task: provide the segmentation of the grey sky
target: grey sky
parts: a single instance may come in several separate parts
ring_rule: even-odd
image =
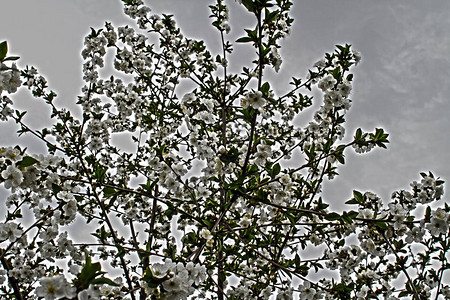
[[[349,43],[362,53],[363,61],[354,69],[355,77],[352,96],[353,106],[347,116],[347,134],[350,139],[357,126],[367,130],[382,126],[391,135],[388,150],[377,150],[367,155],[352,155],[347,151],[347,163],[339,169],[341,176],[325,185],[325,197],[338,204],[350,197],[352,189],[371,190],[386,198],[396,189],[406,187],[410,181],[418,179],[418,172],[429,170],[444,179],[450,180],[450,171],[448,167],[450,160],[450,121],[447,115],[450,110],[450,34],[450,2],[446,0],[421,1],[417,0],[309,0],[300,1],[294,0],[293,14],[295,21],[291,34],[284,43],[284,47],[281,51],[284,61],[280,72],[271,85],[278,91],[283,91],[292,76],[304,76],[310,66],[327,52],[333,51],[335,44]],[[20,55],[19,65],[34,65],[47,77],[50,87],[58,93],[60,102],[73,107],[81,85],[81,49],[84,36],[89,32],[89,27],[101,28],[106,20],[121,26],[128,20],[122,13],[120,0],[17,0],[2,2],[2,15],[0,19],[0,40],[8,40],[11,54]],[[145,2],[157,12],[172,12],[186,36],[207,39],[207,44],[217,50],[217,35],[209,25],[207,4],[213,2],[204,0],[153,0]],[[48,116],[27,93],[21,92],[13,97],[19,104],[34,112],[29,121],[38,126]],[[231,1],[232,7],[230,14],[232,25],[231,41],[243,34],[242,28],[235,24],[251,24],[252,18]],[[0,145],[15,144],[14,133],[1,123]],[[242,62],[243,47],[236,47],[237,54],[232,57],[231,64]],[[32,150],[39,151],[32,142],[27,142]]]

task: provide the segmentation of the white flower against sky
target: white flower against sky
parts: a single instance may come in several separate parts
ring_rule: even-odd
[[[243,227],[249,227],[252,222],[251,215],[247,214],[245,214],[241,219],[239,223],[240,226]]]
[[[292,288],[288,288],[288,289],[281,291],[279,291],[276,297],[276,300],[292,300],[293,298],[293,290]],[[309,298],[304,298],[307,299],[311,299]]]
[[[376,256],[381,256],[385,255],[385,253],[383,249],[379,246],[370,238],[366,239],[361,241],[361,248],[368,252],[369,253]]]
[[[198,186],[196,193],[197,197],[206,199],[207,198],[211,195],[211,191],[206,188],[206,187],[202,185],[203,186]]]
[[[439,200],[443,194],[444,192],[444,186],[442,185],[437,186],[434,190],[434,198],[437,200]]]
[[[242,107],[246,108],[251,107],[255,109],[257,109],[261,108],[265,105],[266,101],[260,91],[255,91],[257,92],[251,92],[246,95],[241,101],[241,103]]]
[[[14,111],[10,106],[13,104],[13,101],[9,98],[5,96],[0,98],[0,105],[1,103],[0,110],[1,108],[0,115],[0,119],[1,121],[5,121],[10,117],[11,117]],[[0,74],[0,83],[1,81],[1,72]],[[0,94],[1,92],[1,88],[2,88],[0,84]]]
[[[332,88],[336,83],[336,80],[332,75],[328,75],[322,79],[319,83],[318,86],[321,90],[325,92],[326,91]]]
[[[154,263],[150,268],[151,271],[153,276],[156,278],[164,278],[170,271],[171,265],[166,263]]]
[[[58,233],[58,226],[50,226],[46,229],[48,230],[42,231],[38,236],[46,242],[52,240],[57,237]]]
[[[352,88],[351,84],[349,82],[345,82],[343,83],[338,85],[338,90],[342,97],[346,98],[347,97],[348,97],[351,92]]]
[[[13,161],[19,161],[22,157],[21,153],[20,155],[20,150],[16,148],[9,147],[7,148],[3,148],[2,152],[0,148],[0,155],[5,157]]]
[[[13,190],[21,184],[23,180],[23,175],[21,171],[16,167],[12,165],[9,165],[1,174],[2,177],[5,181],[3,186],[7,189],[11,189],[10,188]]]
[[[72,200],[76,200],[75,199],[72,193],[71,193],[67,191],[60,191],[59,193],[58,191],[57,197],[64,201],[64,202],[68,202]]]
[[[367,294],[370,290],[371,289],[367,286],[365,284],[364,287],[363,285],[359,291],[358,291],[356,295],[358,300],[361,300],[366,299]]]
[[[188,273],[189,272],[185,271],[184,272],[180,272],[168,279],[163,282],[162,285],[165,291],[169,292],[176,291],[180,291],[186,288],[186,286],[188,283]]]
[[[83,73],[86,83],[79,98],[84,117],[72,119],[70,111],[54,107],[53,116],[63,123],[41,134],[57,145],[54,155],[65,155],[59,161],[42,155],[29,167],[25,149],[0,148],[0,181],[14,193],[6,202],[9,223],[0,224],[0,244],[12,243],[3,256],[12,262],[10,273],[0,270],[0,284],[9,279],[5,275],[17,278],[23,286],[30,281],[31,297],[49,299],[127,299],[139,293],[141,298],[186,299],[196,292],[196,298],[207,297],[221,289],[214,280],[230,270],[238,277],[238,283],[223,281],[223,291],[235,299],[323,299],[333,299],[335,281],[321,280],[316,285],[312,274],[304,275],[294,291],[287,277],[279,277],[259,267],[267,265],[267,259],[275,256],[294,272],[294,262],[287,254],[301,253],[300,246],[326,244],[325,254],[307,261],[307,265],[315,261],[336,271],[343,283],[356,282],[350,297],[364,299],[370,296],[390,297],[376,293],[382,290],[397,295],[401,290],[389,290],[389,278],[381,277],[388,265],[383,256],[394,252],[387,239],[423,243],[433,236],[434,242],[448,235],[450,217],[447,208],[434,210],[430,218],[416,222],[412,208],[419,202],[428,203],[440,198],[444,186],[431,175],[423,177],[409,196],[397,196],[388,207],[377,197],[365,193],[356,222],[338,225],[328,220],[326,207],[321,207],[322,175],[332,178],[335,164],[339,161],[337,139],[344,139],[343,116],[351,104],[352,78],[346,67],[361,61],[360,52],[347,50],[344,57],[328,54],[309,75],[312,80],[302,83],[295,78],[293,93],[304,87],[311,91],[310,83],[323,92],[323,102],[311,121],[305,118],[305,127],[299,128],[294,119],[310,100],[302,95],[283,94],[281,82],[271,82],[276,87],[267,89],[261,72],[266,64],[278,71],[282,62],[276,40],[289,34],[291,20],[287,11],[280,10],[271,16],[277,20],[272,27],[269,21],[254,33],[264,40],[264,66],[260,55],[256,68],[245,69],[243,74],[225,73],[223,81],[212,72],[219,66],[233,65],[232,56],[219,55],[215,60],[203,44],[183,36],[170,16],[147,16],[149,9],[138,7],[144,0],[132,0],[126,4],[125,13],[137,20],[140,28],[159,36],[164,43],[156,44],[157,39],[149,39],[128,25],[116,29],[107,23],[106,30],[94,31],[85,41]],[[78,293],[60,273],[69,271],[71,278],[79,273],[83,260],[83,251],[76,245],[80,245],[110,267],[123,270],[121,277],[127,283],[100,293],[100,286],[91,285]],[[13,69],[0,67],[0,91],[15,92],[23,80],[33,94],[39,94],[46,81],[33,69],[19,72],[13,63]],[[109,226],[98,231],[98,243],[74,244],[63,226],[71,222],[77,213]],[[104,78],[106,47],[117,54],[109,59],[120,73],[137,75],[134,79]],[[123,154],[114,144],[113,134],[129,131],[138,149]],[[437,282],[424,271],[423,277],[413,279],[420,291],[431,293]],[[281,159],[295,161],[296,152],[308,151],[309,163],[291,169],[281,164]],[[352,145],[358,153],[369,152],[377,143],[369,135],[365,140],[343,145],[344,149]],[[12,215],[27,205],[37,221],[30,227],[22,225],[22,217]],[[270,203],[312,210],[293,222],[288,209],[282,209]],[[178,85],[185,76],[201,85],[183,96]],[[221,17],[216,24],[219,30],[229,31],[228,10],[218,7]],[[0,119],[10,119],[12,103],[4,97],[0,105]],[[191,239],[176,239],[172,227],[197,236],[195,245],[188,245]],[[137,276],[139,249],[146,249],[148,260],[140,262],[147,276]],[[91,181],[98,167],[108,170],[108,182]],[[388,219],[389,229],[383,232],[373,224],[374,219]],[[251,241],[242,241],[243,227],[255,226]],[[216,252],[226,245],[223,260],[218,264]],[[289,239],[281,244],[271,237],[279,233]],[[404,265],[409,270],[417,264],[413,255]],[[310,224],[331,228],[320,234]],[[68,267],[54,268],[63,259],[69,260]],[[122,236],[121,225],[130,226],[130,232]],[[123,258],[117,255],[123,246],[127,253]],[[176,264],[169,259],[161,261],[166,256],[177,258]],[[243,255],[238,248],[248,243]],[[174,213],[184,216],[171,220]],[[204,265],[188,262],[193,258]],[[198,175],[190,173],[198,166]],[[210,203],[231,204],[224,207]],[[268,5],[265,15],[273,9]],[[34,269],[34,259],[40,265]],[[106,220],[114,215],[113,223]],[[255,201],[262,197],[268,201]]]
[[[314,233],[312,233],[310,237],[310,240],[313,244],[317,246],[323,243],[323,239],[316,234]]]
[[[7,274],[6,270],[0,269],[0,285],[4,283],[6,281],[6,277],[5,275]]]
[[[365,219],[371,219],[373,218],[373,214],[374,212],[370,209],[360,209],[359,212],[358,217]]]
[[[436,217],[432,217],[431,220],[431,222],[426,225],[426,228],[430,231],[431,235],[435,236],[439,236],[441,234],[447,234],[449,230],[449,226],[448,221],[447,219],[443,219]]]
[[[325,59],[321,59],[315,63],[314,64],[313,66],[317,68],[323,68],[325,67],[327,62],[326,61]]]
[[[101,150],[101,149],[104,144],[103,139],[97,136],[95,136],[91,138],[91,141],[89,145],[91,150],[93,151],[97,151]]]
[[[200,234],[200,237],[205,239],[208,240],[212,239],[212,235],[210,231],[207,229],[205,228],[201,230],[199,236]]]
[[[176,179],[174,175],[170,174],[165,177],[164,182],[165,187],[169,190],[172,191],[176,190],[179,186],[179,182]]]
[[[303,300],[315,299],[315,298],[317,291],[311,284],[309,281],[305,281],[299,288],[301,292],[300,295],[300,299]]]
[[[329,109],[333,107],[338,107],[342,105],[343,101],[344,98],[342,96],[338,91],[334,90],[327,90],[324,96],[324,102],[325,104],[327,109]]]
[[[15,93],[20,86],[22,82],[20,79],[20,72],[17,68],[16,64],[14,62],[11,69],[7,71],[5,71],[5,66],[3,63],[0,67],[0,95],[4,89],[5,90],[9,93]]]
[[[275,71],[278,72],[282,63],[282,59],[280,54],[279,54],[278,50],[275,46],[271,46],[270,56],[270,60],[273,66]]]
[[[95,286],[91,284],[90,286],[89,284],[89,288],[84,290],[79,293],[78,294],[78,300],[91,300],[100,299],[100,292],[99,287]]]
[[[423,227],[413,227],[411,230],[406,233],[406,237],[405,240],[407,243],[418,242],[418,243],[423,241],[423,237],[425,233]]]
[[[213,124],[215,121],[215,116],[209,111],[201,111],[194,115],[193,118],[194,119],[201,121],[202,121],[207,124]]]
[[[289,174],[284,174],[280,175],[280,182],[285,185],[287,185],[291,183],[291,178]]]
[[[74,247],[72,241],[68,239],[68,235],[67,232],[63,232],[65,233],[61,233],[57,242],[58,247],[61,252],[64,253],[67,251],[73,251],[74,249]],[[74,266],[76,266],[75,264]]]
[[[390,212],[390,213],[395,216],[399,216],[402,217],[406,216],[408,212],[401,204],[395,203],[390,203],[388,204]]]
[[[427,176],[425,177],[421,180],[421,183],[424,188],[425,187],[434,187],[435,185],[435,179],[433,177]]]
[[[215,101],[211,99],[201,99],[200,102],[205,105],[207,109],[209,112],[213,112],[214,109]]]
[[[268,300],[272,294],[272,287],[268,286],[264,289],[263,289],[259,295],[260,298],[264,300]]]
[[[194,93],[188,93],[184,95],[182,99],[182,103],[187,104],[191,103],[196,100],[196,97]]]
[[[361,54],[360,52],[356,50],[352,50],[353,55],[355,60],[355,65],[356,65],[360,62],[362,57],[361,58]]]
[[[54,244],[49,243],[45,243],[40,249],[41,256],[46,259],[53,262],[56,256],[58,248],[53,245]]]
[[[62,275],[58,275],[51,277],[45,277],[40,280],[40,286],[36,288],[36,294],[38,297],[42,297],[46,300],[60,299],[65,297],[69,298],[73,298],[76,292],[75,288],[70,285]]]
[[[205,280],[207,276],[206,271],[206,267],[202,265],[198,264],[193,265],[195,264],[192,262],[188,262],[185,267],[189,274],[189,278],[190,278],[196,286]]]
[[[18,224],[10,222],[6,223],[0,224],[0,241],[8,240],[13,243],[16,239],[20,238],[22,234],[22,230],[18,228]]]
[[[432,217],[438,218],[439,219],[446,220],[448,219],[448,215],[445,211],[444,209],[440,208],[439,207],[436,211],[432,212]]]

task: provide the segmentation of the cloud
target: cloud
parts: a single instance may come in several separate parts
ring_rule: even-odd
[[[395,43],[387,43],[379,53],[382,61],[382,69],[385,73],[385,81],[397,92],[401,94],[414,93],[416,102],[420,102],[422,97],[426,97],[430,100],[441,102],[442,89],[448,90],[450,81],[449,73],[450,67],[450,58],[449,54],[450,44],[450,37],[445,29],[450,27],[450,21],[448,17],[449,5],[444,5],[447,9],[437,9],[438,5],[423,9],[420,5],[413,6],[398,2],[389,6],[395,18],[395,25],[399,34],[390,37],[395,39]],[[389,31],[384,34],[389,37]]]
[[[94,0],[96,1],[88,0],[72,0],[68,2],[68,3],[79,11],[86,15],[102,17],[109,14],[109,15],[117,13],[117,7],[121,7],[119,1],[114,1],[114,5],[111,5],[112,0]],[[102,19],[101,21],[106,21]]]

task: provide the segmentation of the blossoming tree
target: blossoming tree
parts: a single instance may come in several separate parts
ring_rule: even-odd
[[[225,0],[217,0],[210,6],[212,25],[217,31],[223,51],[215,56],[207,50],[204,42],[184,37],[171,15],[154,16],[141,0],[122,0],[126,14],[137,21],[138,29],[127,26],[116,28],[108,22],[103,29],[93,30],[85,39],[83,72],[85,84],[77,103],[83,110],[80,118],[55,103],[56,95],[33,66],[20,69],[12,62],[19,58],[7,56],[7,42],[0,43],[0,117],[2,121],[14,120],[20,128],[19,133],[33,135],[48,148],[47,154],[31,154],[19,146],[0,149],[0,182],[10,191],[0,225],[0,297],[10,299],[298,299],[395,299],[406,297],[417,299],[450,298],[450,288],[443,279],[448,265],[449,205],[431,208],[443,195],[443,182],[431,174],[421,174],[421,181],[411,183],[411,190],[394,192],[387,206],[374,193],[354,191],[343,214],[329,211],[327,201],[320,196],[324,179],[336,177],[338,164],[345,164],[344,151],[368,152],[375,147],[386,147],[388,134],[378,127],[370,134],[358,129],[350,143],[343,143],[345,116],[351,106],[352,75],[349,70],[360,61],[360,54],[348,45],[339,46],[312,67],[306,79],[292,78],[291,89],[277,96],[264,76],[267,69],[279,70],[282,60],[279,54],[280,41],[288,35],[293,21],[289,14],[292,2],[288,0],[243,0],[238,4],[254,18],[254,28],[245,29],[245,35],[233,42],[226,39],[230,27]],[[15,108],[12,96],[23,85],[51,109],[52,127],[39,130],[31,128],[25,122],[25,113]],[[253,61],[236,74],[230,72],[228,57],[236,43],[247,43],[256,53]],[[312,89],[320,90],[324,98],[305,129],[293,125],[293,118],[312,105],[313,97],[308,95]],[[70,225],[76,218],[85,222],[96,242],[72,240]],[[118,133],[129,133],[135,146],[134,151],[124,151],[111,139]],[[107,55],[114,55],[115,76],[100,77],[109,70],[104,64]],[[195,87],[187,92],[180,84],[190,81]],[[330,271],[319,280],[312,280],[322,270]],[[311,256],[311,248],[316,257],[305,260],[305,253]],[[23,222],[27,211],[32,221]]]

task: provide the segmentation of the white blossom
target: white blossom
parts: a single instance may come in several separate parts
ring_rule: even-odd
[[[40,279],[40,286],[36,288],[36,294],[38,297],[42,297],[46,300],[60,299],[65,297],[70,298],[74,297],[76,291],[74,287],[72,287],[62,275],[58,275],[51,277],[45,277]]]

